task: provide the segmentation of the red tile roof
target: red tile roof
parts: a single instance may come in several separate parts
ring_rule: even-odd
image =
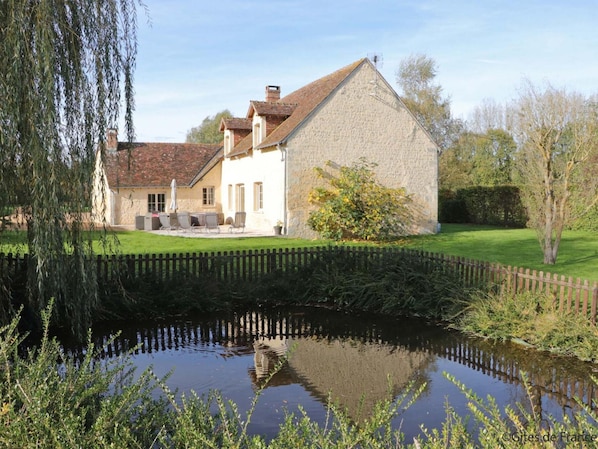
[[[119,142],[117,151],[113,153],[108,152],[106,156],[106,171],[110,188],[125,187],[169,187],[173,177],[179,186],[191,186],[201,172],[207,172],[222,156],[222,144],[164,143],[136,143],[130,144]]]
[[[287,104],[278,102],[250,101],[250,107],[248,113],[248,117],[252,117],[254,112],[261,116],[284,116],[288,117],[292,114],[297,105],[295,104]]]
[[[361,65],[369,62],[365,57],[353,63],[315,81],[299,89],[280,99],[277,103],[291,105],[296,105],[289,117],[285,120],[262,141],[258,148],[263,148],[271,146],[284,142],[297,127],[316,110],[319,105],[334,91],[338,88],[343,81]],[[251,150],[253,143],[252,135],[251,133],[238,143],[228,157],[243,155]]]
[[[239,129],[251,130],[252,120],[248,118],[223,118],[220,125],[220,131],[224,131],[224,129],[241,130]]]

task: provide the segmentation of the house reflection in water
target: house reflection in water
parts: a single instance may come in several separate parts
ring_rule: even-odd
[[[295,337],[278,336],[258,337],[253,343],[255,372],[250,374],[256,387],[261,387],[283,359],[288,358],[285,365],[273,374],[265,387],[299,383],[313,396],[323,403],[330,401],[342,407],[351,419],[356,420],[370,416],[374,406],[379,401],[396,397],[411,380],[423,382],[420,375],[434,359],[432,355],[422,350],[413,350],[372,341],[350,338],[324,338],[315,336]],[[278,332],[262,327],[260,335],[274,335]],[[259,328],[260,324],[254,321],[252,328]]]

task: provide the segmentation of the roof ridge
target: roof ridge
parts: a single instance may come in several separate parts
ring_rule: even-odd
[[[308,117],[312,114],[315,109],[330,96],[347,77],[369,59],[362,58],[354,62],[332,72],[305,85],[283,97],[278,102],[286,104],[296,105],[291,115],[285,120],[265,138],[258,148],[262,148],[272,146],[285,141],[304,121]],[[250,133],[243,139],[242,139],[228,156],[235,156],[247,153],[252,147],[252,133]],[[250,101],[250,112],[252,107]]]

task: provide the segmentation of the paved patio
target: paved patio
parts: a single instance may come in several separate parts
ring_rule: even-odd
[[[219,226],[220,232],[213,231],[207,232],[203,229],[181,230],[183,229],[169,230],[139,231],[137,232],[147,232],[152,234],[173,236],[191,238],[225,238],[258,237],[274,237],[274,230],[268,233],[258,230],[246,229],[242,232],[235,231],[229,232],[229,225],[223,225]]]

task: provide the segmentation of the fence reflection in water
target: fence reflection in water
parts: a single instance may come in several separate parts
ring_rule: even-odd
[[[253,353],[254,367],[251,375],[257,387],[281,357],[286,356],[289,349],[296,344],[290,356],[289,368],[279,373],[279,377],[290,376],[294,379],[273,381],[277,383],[300,382],[316,396],[325,401],[330,388],[344,389],[355,381],[355,385],[372,385],[380,380],[378,371],[395,375],[393,387],[398,388],[420,370],[422,364],[431,363],[431,356],[453,361],[505,383],[522,385],[522,372],[526,372],[533,387],[538,393],[554,400],[562,407],[576,407],[574,396],[591,407],[596,407],[597,394],[596,387],[590,377],[592,370],[591,364],[561,357],[548,356],[536,352],[530,358],[530,350],[511,344],[500,344],[481,339],[467,338],[460,334],[425,325],[413,319],[377,321],[322,310],[312,311],[263,310],[232,313],[224,317],[218,316],[124,327],[120,335],[110,343],[108,334],[97,336],[97,344],[102,347],[102,357],[115,357],[138,345],[136,353],[153,353],[216,344],[233,349],[238,353]],[[319,374],[329,372],[334,366],[336,371],[328,381],[313,378]],[[357,348],[353,359],[340,351],[340,346]],[[385,354],[376,362],[368,359],[368,353],[380,352],[383,346]],[[391,368],[393,364],[408,365],[409,369],[399,373]],[[388,359],[390,353],[394,356],[386,367],[380,360]],[[347,372],[341,375],[343,364],[351,366]],[[364,361],[360,366],[358,352]]]

